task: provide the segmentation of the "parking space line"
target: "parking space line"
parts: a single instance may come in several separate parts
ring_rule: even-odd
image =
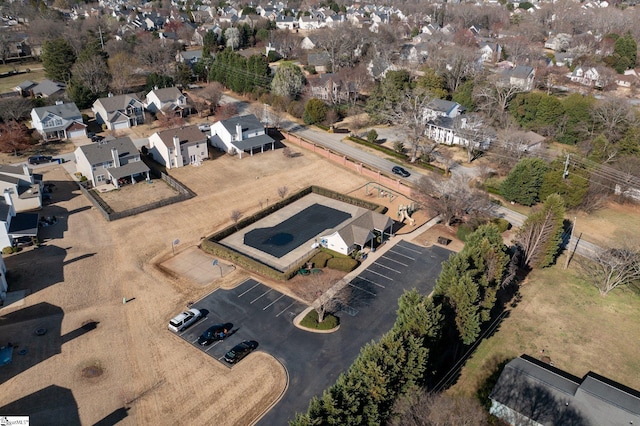
[[[285,308],[279,313],[275,316],[278,317],[286,311],[297,302],[293,301],[290,305]]]
[[[378,263],[379,262],[374,262],[374,264],[389,270],[400,274],[402,273],[399,271],[382,264]]]
[[[417,250],[401,245],[398,246],[400,247],[407,250],[411,251],[418,254],[422,254],[422,251]]]
[[[260,285],[260,283],[256,283],[254,286],[247,290],[237,296],[239,298],[241,297],[256,287]]]
[[[375,271],[367,269],[366,272],[369,272],[380,276],[388,280],[393,281],[393,278],[387,276],[379,273]]]
[[[286,295],[282,294],[281,296],[276,299],[268,305],[263,308],[263,311],[270,307],[271,306],[283,297]]]
[[[209,350],[220,343],[222,341],[216,341],[216,342],[211,344],[205,351],[207,354]]]
[[[394,250],[390,250],[388,251],[394,253],[398,255],[414,261],[416,260],[416,259],[399,252],[398,252]]]
[[[355,285],[350,283],[349,286],[350,286],[364,292],[374,296],[376,296],[376,293],[371,292]]]
[[[407,267],[410,265],[406,264],[405,264],[396,260],[383,255],[383,256],[380,257],[383,258],[399,264],[403,266]]]
[[[375,285],[381,288],[386,288],[386,287],[371,280],[363,277],[362,276],[358,276],[357,278]]]
[[[252,301],[249,303],[252,304],[256,301],[263,297],[265,295],[272,291],[272,289],[269,289],[266,291],[261,295],[256,298]]]

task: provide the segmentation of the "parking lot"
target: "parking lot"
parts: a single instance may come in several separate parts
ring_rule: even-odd
[[[429,275],[429,271],[432,266],[431,259],[442,259],[448,251],[438,252],[439,247],[426,248],[404,241],[400,241],[389,249],[372,264],[349,283],[340,296],[342,311],[347,314],[354,316],[371,304],[378,295],[384,294],[385,288],[393,292],[395,287],[408,288],[416,287],[424,294],[429,294],[433,289],[435,282]],[[442,260],[438,260],[438,267]]]
[[[347,293],[339,316],[341,324],[339,331],[328,334],[317,334],[304,331],[294,326],[292,320],[307,306],[253,279],[245,281],[232,290],[216,290],[192,306],[204,312],[205,317],[179,335],[190,344],[225,364],[222,358],[228,350],[243,340],[256,340],[259,344],[258,351],[263,351],[277,358],[287,369],[289,376],[289,386],[283,398],[261,419],[260,424],[286,424],[296,411],[305,411],[310,399],[335,382],[339,374],[347,369],[358,354],[362,346],[372,339],[377,339],[390,329],[394,322],[398,299],[405,290],[416,288],[423,294],[428,294],[432,291],[443,261],[448,258],[450,251],[440,247],[423,247],[399,239],[391,245],[372,264],[353,279],[346,289]],[[212,325],[225,322],[233,323],[232,334],[223,341],[204,347],[197,345],[197,338]]]
[[[212,293],[192,306],[202,311],[205,317],[183,332],[179,333],[180,337],[209,355],[221,361],[225,353],[235,345],[245,340],[256,340],[260,345],[258,349],[267,351],[281,339],[277,338],[285,328],[292,327],[292,319],[307,306],[250,278],[230,291],[219,290]],[[209,327],[221,323],[233,323],[232,334],[222,341],[214,342],[208,346],[200,346],[197,342],[199,336]]]

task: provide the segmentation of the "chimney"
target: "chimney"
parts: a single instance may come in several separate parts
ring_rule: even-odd
[[[173,136],[173,141],[176,157],[180,155],[180,138],[176,135]]]
[[[112,92],[109,92],[108,95],[109,99],[110,98],[114,96]]]
[[[26,163],[22,165],[23,170],[23,174],[27,177],[30,177],[30,170],[27,164]]]
[[[236,125],[236,140],[238,141],[242,141],[243,139],[242,130],[242,126],[238,122]]]
[[[118,150],[115,148],[111,148],[111,152],[114,165],[112,166],[115,168],[120,167],[120,163],[118,154]]]

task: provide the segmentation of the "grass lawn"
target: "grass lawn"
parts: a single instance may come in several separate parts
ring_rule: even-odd
[[[45,73],[41,64],[31,64],[27,65],[19,64],[15,64],[18,70],[22,70],[29,67],[32,70],[28,73],[18,74],[6,77],[0,78],[0,93],[12,92],[16,86],[26,80],[37,82],[39,82],[45,79]],[[35,69],[32,67],[37,67],[41,69]],[[9,69],[13,69],[12,65]]]
[[[462,370],[458,381],[449,391],[455,394],[473,394],[500,361],[524,354],[539,358],[548,357],[555,366],[582,378],[589,370],[636,389],[640,389],[640,354],[637,350],[637,344],[640,334],[640,296],[625,287],[613,291],[606,297],[600,297],[597,289],[581,280],[575,265],[567,270],[563,270],[564,258],[560,258],[557,267],[532,272],[521,289],[522,300],[501,324],[493,336],[482,342]]]

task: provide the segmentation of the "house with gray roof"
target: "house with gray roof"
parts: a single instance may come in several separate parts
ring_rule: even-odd
[[[39,98],[47,98],[56,95],[63,95],[66,89],[66,85],[62,83],[46,79],[41,82],[30,88],[29,92],[32,97]]]
[[[7,164],[0,164],[0,193],[8,192],[11,193],[14,207],[16,212],[21,212],[35,210],[42,208],[42,192],[43,188],[42,181],[42,175],[38,174],[35,176],[26,164],[19,166]]]
[[[77,170],[91,182],[94,187],[111,183],[116,189],[123,185],[149,179],[149,168],[141,160],[139,152],[129,137],[124,137],[81,146],[74,151]]]
[[[502,71],[498,84],[505,86],[517,87],[524,91],[530,91],[534,88],[535,80],[535,69],[530,66],[519,65],[513,68]]]
[[[613,425],[629,425],[640,424],[640,392],[591,372],[580,378],[527,355],[523,355],[507,363],[489,397],[492,403],[490,413],[512,425],[573,425],[590,426]]]
[[[58,101],[55,105],[33,108],[31,111],[31,123],[33,128],[39,132],[45,141],[55,140],[68,139],[86,136],[86,126],[83,122],[82,115],[74,103],[65,103]]]
[[[191,125],[178,128],[164,130],[153,134],[149,138],[149,152],[154,160],[169,169],[190,165],[200,165],[202,161],[208,159],[208,138],[207,134],[200,130],[198,125]]]
[[[247,152],[252,156],[255,150],[261,150],[258,152],[264,152],[265,148],[273,150],[275,147],[275,140],[265,133],[264,125],[252,114],[250,114],[216,122],[211,128],[211,132],[209,142],[212,146],[217,148],[232,155],[237,154],[241,160],[243,153]]]
[[[126,94],[115,96],[109,93],[109,97],[100,98],[95,101],[92,107],[97,123],[106,125],[107,129],[112,130],[125,129],[145,123],[144,122],[144,104],[136,94]]]
[[[434,99],[425,107],[424,114],[425,119],[432,119],[438,117],[443,117],[454,118],[461,114],[465,111],[465,108],[456,102],[440,99]]]
[[[389,236],[393,235],[393,229],[394,221],[390,217],[367,209],[363,214],[359,215],[339,229],[330,234],[320,237],[320,245],[348,256],[354,250],[363,249],[370,243],[372,248],[373,246],[377,231],[383,239],[386,232]]]
[[[157,88],[149,92],[146,96],[145,105],[148,110],[154,113],[160,113],[171,116],[179,116],[184,117],[190,114],[191,109],[187,102],[186,96],[176,87],[169,87],[167,88],[157,89]]]

